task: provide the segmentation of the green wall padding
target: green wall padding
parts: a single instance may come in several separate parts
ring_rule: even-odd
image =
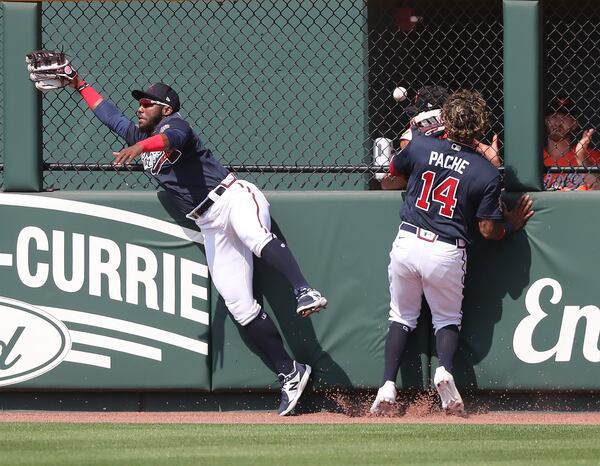
[[[505,164],[504,181],[507,191],[538,191],[542,189],[543,168],[542,153],[543,116],[542,105],[542,35],[541,2],[534,0],[503,0],[504,28],[504,104]]]
[[[42,191],[41,158],[41,133],[40,94],[29,82],[24,60],[26,54],[39,48],[40,26],[40,5],[36,3],[4,3],[2,22],[2,77],[2,137],[0,149],[4,156],[3,188],[7,191]]]
[[[145,297],[136,304],[107,297],[108,281],[104,277],[101,296],[90,295],[88,280],[78,292],[60,292],[53,278],[62,258],[55,245],[54,232],[65,233],[65,275],[71,277],[71,240],[77,232],[89,244],[92,237],[114,242],[125,258],[131,245],[141,247],[158,259],[157,284],[174,274],[165,272],[163,254],[173,255],[176,264],[186,261],[205,264],[201,246],[191,243],[188,236],[177,237],[167,232],[174,226],[191,227],[186,234],[197,236],[197,232],[174,211],[161,193],[89,193],[62,192],[43,195],[0,194],[0,211],[12,221],[0,233],[0,296],[40,306],[58,308],[129,321],[180,334],[192,341],[209,343],[207,356],[169,344],[160,345],[161,361],[91,346],[79,341],[73,349],[111,357],[111,368],[90,367],[66,361],[43,375],[9,388],[58,388],[81,389],[104,388],[213,390],[217,392],[255,390],[279,390],[275,375],[252,349],[247,347],[214,290],[193,301],[194,308],[210,313],[210,326],[181,317],[180,269],[176,267],[172,286],[158,286],[160,309],[151,309]],[[590,214],[600,202],[599,192],[533,193],[535,214],[525,229],[499,242],[477,239],[470,249],[463,311],[464,317],[455,375],[458,387],[491,390],[591,390],[600,388],[598,375],[600,322],[599,295],[595,279],[600,248],[595,233],[600,227],[600,220]],[[268,193],[275,232],[291,246],[309,282],[324,292],[330,302],[326,310],[307,319],[297,318],[291,290],[281,276],[257,259],[255,294],[282,330],[286,346],[294,357],[315,367],[314,388],[324,390],[342,388],[377,388],[381,382],[389,300],[387,272],[389,249],[397,231],[402,194],[398,192]],[[414,334],[400,372],[399,385],[405,388],[429,387],[429,360],[434,369],[437,363],[428,313],[424,310],[420,327]],[[25,285],[22,275],[27,266],[33,273],[46,263],[51,268],[49,278],[39,286]],[[25,228],[36,228],[51,242],[46,249],[40,243],[17,241]],[[54,209],[61,200],[85,201],[84,210],[67,211]],[[176,300],[172,314],[164,312],[163,296],[171,290]],[[144,225],[129,222],[136,212],[161,223]],[[95,329],[67,320],[68,330],[87,333]],[[103,205],[120,209],[118,215],[100,217]],[[132,340],[147,347],[158,344],[140,334]],[[122,340],[125,335],[118,329],[96,332]],[[126,297],[127,273],[120,264],[121,290]],[[211,288],[205,277],[196,276],[192,285]],[[5,326],[0,329],[0,340],[7,343],[9,336]],[[90,254],[87,248],[81,260],[87,261]]]
[[[42,308],[63,322],[72,334],[74,355],[49,372],[9,388],[88,389],[210,389],[209,330],[207,316],[205,324],[184,316],[183,310],[189,302],[181,291],[184,272],[194,286],[210,291],[206,274],[189,275],[190,265],[197,271],[206,264],[202,248],[189,240],[167,233],[178,224],[171,215],[171,207],[164,204],[164,193],[92,193],[60,192],[45,196],[0,193],[0,209],[11,221],[2,228],[0,252],[12,254],[12,266],[0,267],[0,296],[14,299]],[[15,346],[9,361],[21,353],[24,367],[31,365],[31,361],[44,362],[45,344],[31,341],[28,334],[38,327],[31,320],[18,343],[25,346]],[[156,298],[146,285],[128,280],[128,267],[150,271],[155,264],[156,271],[152,287],[156,292]],[[101,275],[99,293],[94,293],[91,276],[101,267],[100,262],[119,263],[115,273]],[[68,291],[56,281],[62,275],[71,282],[75,276],[85,278],[77,290]],[[192,308],[209,313],[209,294],[203,298],[193,297]],[[0,331],[0,340],[7,342],[15,331],[5,325]],[[34,287],[31,279],[22,279],[26,273],[42,277]],[[38,239],[25,241],[26,233],[35,228]],[[6,376],[19,366],[0,372],[0,385]],[[83,248],[75,247],[76,237],[81,238]],[[13,314],[3,308],[4,318]],[[103,205],[115,210],[102,212]],[[82,268],[75,274],[76,264]],[[64,243],[64,254],[59,248]],[[197,288],[193,295],[201,294]]]
[[[306,319],[295,316],[296,305],[291,289],[279,274],[260,261],[256,261],[258,273],[256,291],[264,305],[281,329],[290,352],[297,360],[311,364],[315,368],[314,387],[321,389],[358,387],[367,388],[380,386],[383,373],[383,348],[388,325],[389,299],[387,272],[389,250],[399,227],[398,212],[401,202],[399,193],[370,192],[366,193],[268,193],[276,234],[290,246],[309,282],[325,294],[330,303],[327,309]],[[259,356],[247,350],[235,325],[225,316],[226,311],[222,301],[217,303],[212,322],[213,350],[213,389],[218,390],[241,388],[259,388],[270,385],[277,388],[275,376],[260,360]],[[428,320],[425,316],[425,327],[412,335],[412,348],[406,355],[400,375],[400,387],[423,387],[428,377],[428,347],[429,343]]]

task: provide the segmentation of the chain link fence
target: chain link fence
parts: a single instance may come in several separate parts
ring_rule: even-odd
[[[366,133],[366,111],[364,100],[366,89],[366,11],[363,3],[352,0],[285,1],[90,2],[74,3],[47,2],[43,4],[43,47],[64,49],[86,79],[134,120],[136,104],[131,97],[131,89],[147,88],[151,82],[163,81],[177,89],[182,101],[182,115],[191,122],[206,144],[225,165],[267,188],[364,189]],[[110,165],[111,151],[122,147],[122,143],[96,120],[76,94],[67,91],[45,95],[43,104],[44,158],[49,168],[45,175],[45,185],[62,189],[154,189],[154,183],[135,164],[130,171],[115,171]]]
[[[394,149],[398,148],[398,137],[407,127],[410,118],[406,109],[422,86],[438,85],[453,91],[463,88],[474,89],[482,93],[492,112],[491,130],[484,139],[489,143],[494,133],[503,136],[503,51],[502,0],[458,0],[441,2],[433,0],[395,1],[369,1],[369,132],[372,139],[383,137],[393,140]],[[393,99],[392,93],[396,85],[408,89],[409,100],[399,103]]]
[[[492,127],[486,141],[496,134],[503,139],[502,0],[453,0],[441,2],[435,0],[235,1],[209,1],[197,2],[42,2],[42,47],[63,49],[73,60],[83,76],[133,120],[136,106],[129,93],[134,88],[146,88],[151,82],[165,81],[178,90],[182,100],[182,112],[225,166],[267,189],[379,189],[374,141],[386,137],[395,149],[409,118],[405,108],[421,86],[438,83],[452,91],[466,86],[481,91],[492,109]],[[600,152],[595,150],[595,134],[584,152],[576,153],[577,143],[600,123],[596,109],[600,107],[599,68],[600,10],[594,0],[544,0],[544,18],[546,135],[544,161],[548,171],[544,181],[547,189],[571,189],[596,186]],[[123,143],[96,120],[77,94],[67,90],[43,95],[43,129],[44,185],[46,189],[157,189],[156,183],[136,163],[127,169],[114,169],[111,152],[121,148]],[[576,120],[559,145],[551,142],[548,118],[562,101],[561,111]],[[395,86],[407,87],[409,100],[399,103],[391,97]],[[0,143],[4,127],[0,118]]]
[[[439,84],[453,90],[467,86],[482,91],[493,111],[492,132],[502,135],[502,0],[402,1],[315,1],[97,2],[43,2],[43,48],[61,48],[71,57],[83,76],[134,120],[136,108],[129,91],[156,81],[168,82],[181,93],[183,115],[192,123],[208,146],[225,165],[267,189],[378,189],[375,172],[385,170],[373,164],[374,140],[388,137],[395,146],[408,121],[404,106],[392,100],[392,91],[398,84],[407,88],[411,99],[422,85]],[[156,189],[155,183],[136,164],[127,170],[116,170],[110,165],[111,151],[122,147],[122,143],[96,120],[74,92],[63,91],[43,95],[45,186],[51,189]]]
[[[598,47],[600,40],[600,9],[596,0],[546,0],[544,4],[545,52],[546,109],[545,114],[544,164],[549,170],[544,179],[545,188],[570,190],[600,189],[599,169],[600,153],[596,148],[597,135],[590,134],[589,129],[600,128],[600,84],[597,79],[600,74],[600,53]]]

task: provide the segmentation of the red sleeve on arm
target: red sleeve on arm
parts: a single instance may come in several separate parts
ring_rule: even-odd
[[[99,101],[103,99],[101,95],[94,89],[90,85],[86,85],[80,92],[83,98],[91,109],[93,110]]]
[[[394,159],[392,156],[389,167],[389,173],[393,176],[401,176],[401,172],[400,174],[394,167]]]
[[[143,148],[145,152],[157,151],[165,149],[165,141],[162,134],[157,134],[141,141],[137,143]]]

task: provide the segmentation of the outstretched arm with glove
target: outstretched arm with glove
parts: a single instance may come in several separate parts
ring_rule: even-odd
[[[27,54],[25,59],[30,79],[38,90],[45,92],[71,87],[77,90],[99,120],[126,141],[130,147],[114,153],[116,166],[128,162],[136,156],[145,151],[164,149],[165,143],[162,137],[157,141],[148,141],[154,138],[149,138],[111,102],[103,97],[79,75],[63,52],[59,51],[39,50]]]

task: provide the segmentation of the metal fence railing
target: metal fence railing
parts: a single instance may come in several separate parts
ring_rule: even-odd
[[[425,85],[440,85],[452,91],[462,88],[470,88],[480,91],[486,99],[492,113],[491,130],[485,139],[489,141],[494,133],[503,136],[503,91],[502,2],[498,0],[489,1],[465,0],[440,2],[435,0],[390,2],[381,0],[369,3],[369,102],[370,106],[369,131],[371,138],[383,137],[394,140],[394,148],[398,146],[398,137],[407,126],[409,118],[406,109],[420,88]],[[398,85],[409,90],[409,100],[398,104],[392,97],[392,91]]]

